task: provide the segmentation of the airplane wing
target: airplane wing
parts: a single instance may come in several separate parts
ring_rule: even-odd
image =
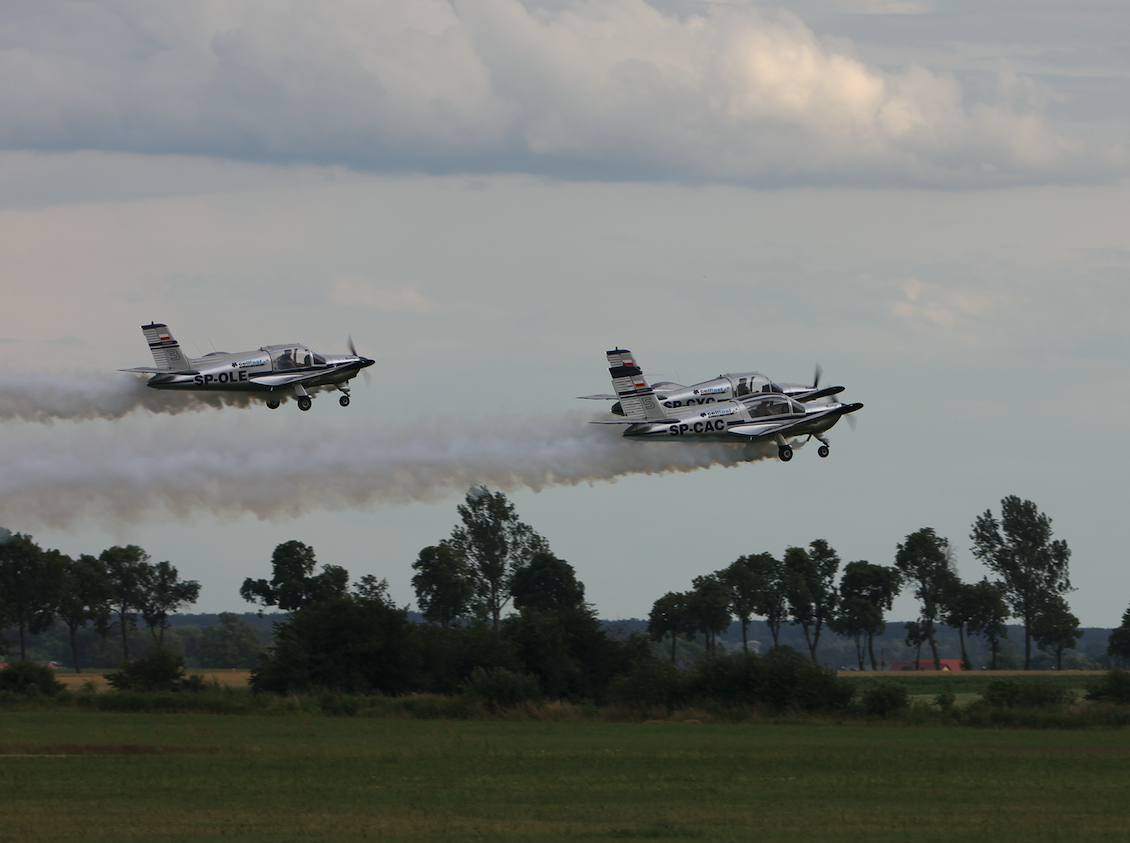
[[[790,435],[790,431],[811,421],[810,419],[804,417],[783,422],[774,422],[752,423],[737,425],[728,428],[726,432],[754,438],[766,438],[780,434],[785,436]]]
[[[276,387],[294,384],[324,376],[330,370],[324,369],[288,373],[282,374],[274,374],[252,375],[249,380],[254,383],[266,386]]]
[[[843,392],[845,388],[841,386],[832,386],[801,394],[794,394],[792,397],[799,402],[806,403],[816,399],[833,395]]]
[[[172,370],[163,368],[147,367],[134,367],[136,368],[122,369],[117,371],[130,373],[157,374],[192,375],[200,374],[198,370]]]

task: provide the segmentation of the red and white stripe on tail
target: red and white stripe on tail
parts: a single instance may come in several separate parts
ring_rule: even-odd
[[[613,385],[626,419],[634,421],[651,421],[665,419],[665,413],[651,388],[647,383],[640,368],[636,364],[630,351],[617,348],[606,353]]]

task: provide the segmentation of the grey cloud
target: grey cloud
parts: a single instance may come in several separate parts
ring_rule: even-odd
[[[268,0],[232,0],[168,7],[118,0],[75,5],[48,0],[7,6],[0,16],[0,147],[12,150],[105,150],[343,166],[368,171],[450,173],[522,172],[577,179],[710,181],[755,185],[822,184],[973,186],[1110,179],[1127,170],[1126,152],[1116,144],[1100,149],[1057,131],[1041,114],[1052,93],[1043,83],[1005,71],[996,84],[970,87],[957,76],[914,65],[889,72],[863,62],[834,40],[824,41],[792,13],[714,3],[672,12],[635,0],[522,5],[518,0],[395,0],[371,5],[343,0],[283,6]]]

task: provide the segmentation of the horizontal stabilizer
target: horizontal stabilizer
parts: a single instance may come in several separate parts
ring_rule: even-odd
[[[579,396],[576,398],[583,400],[617,400],[618,396],[613,394],[597,394],[595,395]]]

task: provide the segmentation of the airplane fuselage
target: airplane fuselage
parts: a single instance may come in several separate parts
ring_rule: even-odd
[[[780,431],[786,438],[821,434],[835,425],[842,416],[860,409],[863,404],[825,403],[802,403],[781,394],[759,394],[743,400],[715,402],[708,407],[678,410],[667,414],[667,418],[656,421],[637,422],[626,429],[623,436],[632,439],[654,441],[715,441],[733,443],[748,443],[752,441],[774,439]]]
[[[146,385],[154,389],[188,391],[232,391],[265,393],[265,404],[272,409],[278,408],[284,397],[277,393],[292,393],[302,411],[310,410],[312,404],[310,392],[325,387],[333,387],[340,391],[339,404],[344,407],[350,404],[348,381],[376,361],[357,355],[350,339],[350,355],[321,355],[298,343],[267,345],[256,350],[236,353],[214,352],[195,359],[186,356],[164,323],[153,323],[141,327],[154,358],[154,366],[120,370],[127,372],[152,375]]]

